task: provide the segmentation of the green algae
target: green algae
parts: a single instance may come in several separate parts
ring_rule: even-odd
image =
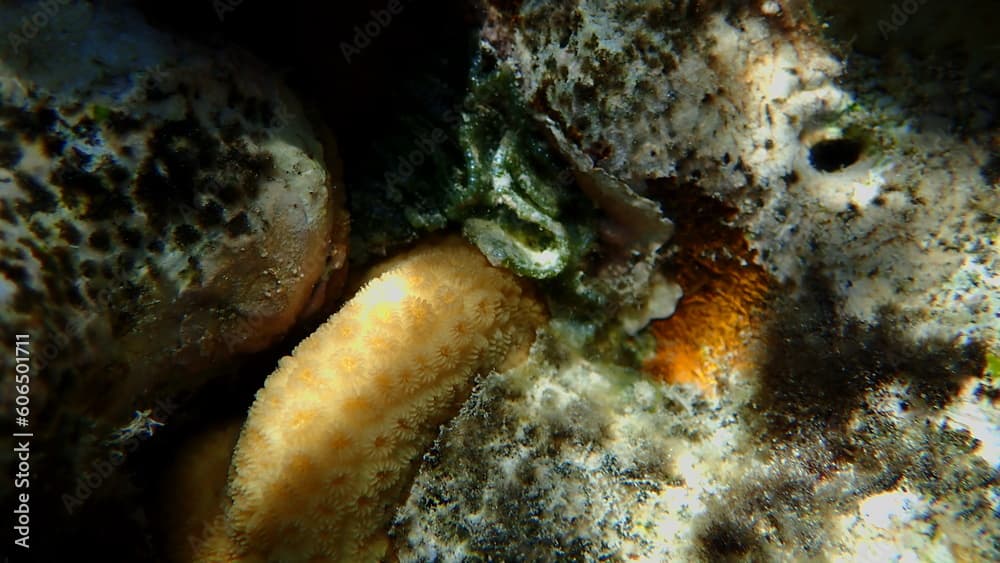
[[[607,258],[599,249],[596,224],[601,215],[593,201],[579,188],[574,167],[551,147],[547,133],[524,101],[512,70],[483,53],[474,59],[464,95],[444,89],[441,83],[416,79],[400,95],[412,100],[398,105],[397,129],[379,138],[375,158],[364,164],[370,170],[351,186],[352,236],[352,260],[360,266],[436,230],[459,229],[494,265],[506,267],[522,277],[533,279],[547,302],[558,337],[590,357],[638,368],[652,347],[647,335],[625,335],[616,319],[619,311],[644,292],[641,279],[625,272],[610,279],[599,271]]]
[[[383,140],[379,153],[397,156],[388,160],[381,179],[369,180],[351,202],[356,221],[353,235],[360,251],[354,258],[361,261],[430,232],[452,227],[461,229],[495,265],[505,266],[522,276],[535,279],[553,279],[578,264],[594,240],[593,205],[576,191],[571,169],[548,147],[544,134],[521,99],[512,70],[500,67],[487,68],[480,56],[472,67],[467,94],[455,108],[436,111],[414,112],[401,119],[402,131]]]
[[[111,115],[111,108],[98,104],[93,104],[91,108],[91,114],[93,118],[96,122],[102,122],[107,120]]]
[[[991,354],[987,354],[986,361],[986,368],[984,372],[987,378],[994,379],[1000,376],[1000,356]]]
[[[520,275],[537,279],[548,279],[556,276],[578,261],[593,238],[586,210],[577,217],[572,214],[574,190],[572,173],[548,148],[544,135],[521,100],[511,70],[500,68],[487,73],[477,63],[469,97],[473,110],[465,114],[459,135],[464,151],[467,184],[493,211],[486,216],[468,217],[463,224],[465,234],[495,263],[508,267]]]

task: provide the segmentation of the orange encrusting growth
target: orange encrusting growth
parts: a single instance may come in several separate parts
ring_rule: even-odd
[[[440,427],[468,396],[476,375],[505,367],[528,348],[544,315],[541,307],[509,272],[490,266],[478,250],[456,237],[429,246],[425,245],[378,268],[377,273],[344,307],[286,357],[260,390],[242,432],[231,464],[224,538],[216,538],[198,558],[211,561],[378,561],[387,554],[387,532],[395,509],[415,471],[420,457],[433,442]]]
[[[725,223],[733,214],[732,210],[711,198],[691,194],[690,190],[677,190],[664,197],[675,209],[677,228],[674,240],[679,252],[670,260],[670,272],[685,293],[672,317],[652,322],[652,331],[657,343],[657,354],[645,364],[644,370],[667,383],[694,384],[710,395],[714,392],[720,370],[744,366],[751,361],[751,345],[754,328],[770,284],[770,278],[762,268],[754,263],[754,256],[740,230]]]

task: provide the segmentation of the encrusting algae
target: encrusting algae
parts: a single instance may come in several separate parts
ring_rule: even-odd
[[[239,439],[231,464],[224,521],[219,533],[203,542],[195,561],[376,561],[385,557],[389,546],[387,531],[396,508],[417,467],[418,460],[436,438],[440,424],[449,419],[468,396],[476,376],[513,365],[528,349],[545,313],[511,273],[491,266],[478,250],[456,237],[418,248],[379,267],[357,295],[282,361],[257,395]]]

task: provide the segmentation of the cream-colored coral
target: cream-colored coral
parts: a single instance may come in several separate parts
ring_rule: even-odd
[[[225,492],[227,471],[244,420],[240,418],[214,425],[186,442],[174,462],[166,469],[161,486],[161,498],[160,525],[164,538],[163,544],[170,561],[191,561],[195,552],[204,551],[203,543],[212,540],[222,528],[224,522],[221,507]]]
[[[544,314],[511,273],[490,266],[483,255],[459,238],[451,238],[417,249],[379,268],[376,276],[336,314],[284,359],[259,392],[239,439],[230,471],[225,539],[205,543],[211,553],[200,554],[201,559],[231,561],[375,561],[384,557],[388,547],[387,529],[421,455],[435,439],[439,425],[452,416],[468,394],[476,375],[508,366],[527,349]]]

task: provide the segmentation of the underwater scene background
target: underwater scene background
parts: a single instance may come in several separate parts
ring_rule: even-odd
[[[341,5],[291,0],[2,0],[0,8],[0,451],[4,467],[5,561],[1000,561],[1000,240],[1000,43],[994,33],[1000,5],[989,1],[627,0],[368,0]]]

